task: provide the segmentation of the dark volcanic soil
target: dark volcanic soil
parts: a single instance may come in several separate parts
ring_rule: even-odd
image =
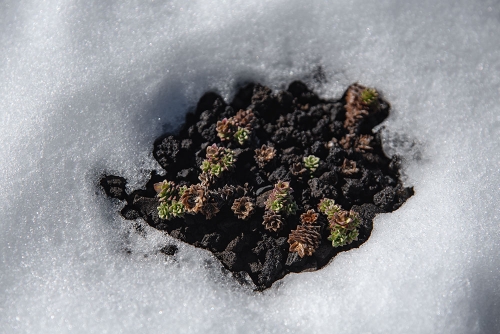
[[[127,202],[120,214],[127,219],[143,218],[149,225],[182,241],[211,251],[238,280],[252,281],[260,291],[267,288],[290,272],[312,271],[322,268],[338,253],[357,247],[367,240],[371,232],[375,214],[397,210],[413,193],[413,189],[403,187],[399,178],[399,165],[397,157],[389,158],[383,154],[379,133],[372,133],[372,129],[389,115],[390,105],[377,94],[357,84],[351,85],[340,100],[322,100],[301,82],[293,82],[286,91],[272,92],[269,88],[256,84],[247,85],[237,93],[232,103],[228,105],[216,93],[207,93],[199,100],[195,113],[187,114],[185,123],[177,133],[166,134],[154,141],[153,156],[166,171],[166,177],[153,172],[144,189],[129,193],[125,191],[126,180],[118,176],[106,175],[100,181],[107,195]],[[198,185],[203,193],[200,209],[185,213],[180,217],[160,218],[158,211],[160,200],[154,185],[165,180],[174,182],[176,187]],[[333,199],[344,210],[351,210],[359,216],[358,239],[344,246],[334,247],[328,238],[333,221],[318,211],[318,205],[323,198]],[[200,167],[207,156],[207,147],[214,144],[233,151],[235,162],[227,169],[208,180],[204,178]],[[295,213],[273,212],[266,203],[278,181],[287,181],[296,205]],[[318,232],[316,239],[308,244],[310,252],[305,254],[291,247],[290,234],[301,226]],[[240,143],[232,139],[230,130],[228,140],[221,141],[219,122],[225,118],[247,130],[248,138]],[[234,202],[245,196],[249,203],[246,220],[234,213]],[[264,213],[279,214],[280,225],[276,232],[263,224]],[[256,151],[264,144],[275,149],[274,157],[256,162]],[[299,216],[312,208],[319,214],[313,225],[307,225]],[[320,159],[316,168],[306,168],[303,158],[312,155]],[[242,120],[240,109],[254,117]],[[176,193],[166,200],[181,200],[181,194]],[[167,253],[172,255],[176,251],[171,247]]]

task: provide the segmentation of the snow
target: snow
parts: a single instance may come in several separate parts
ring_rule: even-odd
[[[500,166],[500,109],[497,101],[500,91],[500,8],[496,1],[363,1],[359,0],[191,1],[4,1],[0,5],[0,255],[0,332],[5,333],[286,333],[500,333],[500,234],[499,230]],[[315,272],[289,275],[264,293],[256,294],[234,283],[208,252],[178,242],[147,227],[143,236],[132,231],[132,223],[119,217],[120,203],[107,200],[96,185],[103,170],[131,179],[130,189],[138,188],[151,170],[159,167],[151,156],[152,141],[167,128],[175,128],[204,92],[213,89],[229,100],[242,82],[257,81],[279,90],[297,78],[306,80],[325,97],[339,97],[351,82],[377,87],[392,104],[392,114],[383,126],[385,150],[390,154],[399,153],[404,157],[405,183],[414,186],[416,194],[398,211],[376,217],[371,238],[358,249],[340,254],[326,268]],[[167,243],[177,243],[180,251],[173,260],[157,253]],[[319,65],[325,71],[327,82],[319,85],[311,79]]]

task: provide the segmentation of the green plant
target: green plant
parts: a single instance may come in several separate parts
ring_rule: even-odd
[[[309,156],[303,158],[304,166],[309,170],[311,174],[318,168],[320,159],[317,157],[313,155],[309,155]]]
[[[227,148],[219,147],[215,144],[207,147],[206,152],[206,159],[202,163],[201,168],[202,172],[213,176],[220,177],[223,172],[230,169],[234,166],[235,160],[234,154],[232,150]]]
[[[369,88],[365,88],[361,93],[361,99],[365,105],[370,105],[377,101],[378,97],[378,93],[375,89]]]
[[[351,243],[356,240],[359,234],[358,228],[360,224],[360,220],[359,216],[356,212],[343,210],[339,205],[335,204],[335,201],[331,199],[326,198],[321,200],[318,206],[319,211],[327,216],[329,223],[330,235],[328,238],[332,243],[332,247],[340,247]]]
[[[252,123],[254,119],[253,111],[249,109],[250,110],[242,110],[238,111],[234,117],[225,118],[217,122],[216,127],[217,134],[221,141],[230,141],[231,139],[237,141],[241,146],[249,139],[252,128]]]
[[[176,217],[180,217],[184,216],[185,210],[185,208],[182,202],[176,200],[173,200],[169,201],[161,202],[157,209],[158,209],[158,214],[161,219],[164,219],[169,220]]]
[[[289,186],[289,182],[278,181],[268,198],[265,204],[266,210],[270,210],[276,213],[283,213],[286,215],[295,214],[297,209],[297,205],[292,195],[293,189]]]
[[[174,195],[177,190],[175,185],[173,181],[164,180],[164,181],[157,183],[156,182],[153,186],[155,190],[160,201],[163,201]]]
[[[236,131],[234,135],[234,139],[241,145],[243,145],[249,138],[250,131],[245,128],[243,128],[239,127],[237,131]]]
[[[234,124],[234,123],[231,118],[229,119],[225,118],[222,120],[217,122],[216,127],[217,134],[221,140],[222,141],[230,140],[232,139],[237,127]]]
[[[328,238],[332,243],[333,248],[334,247],[339,247],[350,244],[351,243],[356,240],[357,240],[359,233],[357,229],[350,230],[339,228],[333,228],[335,229],[331,229],[331,232],[329,237]]]
[[[334,200],[333,199],[323,198],[318,205],[318,208],[320,212],[326,215],[329,220],[333,218],[336,213],[342,210],[340,206],[336,204]]]
[[[157,183],[153,185],[160,203],[157,208],[159,217],[163,219],[169,220],[176,217],[182,217],[185,212],[185,208],[183,204],[179,200],[186,187],[178,187],[174,182],[165,180],[164,181]]]

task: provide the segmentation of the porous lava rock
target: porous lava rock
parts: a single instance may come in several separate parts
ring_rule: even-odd
[[[249,84],[239,90],[229,105],[216,93],[207,93],[201,97],[194,113],[188,113],[184,124],[174,133],[168,133],[155,140],[153,147],[153,156],[167,173],[163,176],[154,171],[143,189],[127,193],[125,178],[105,174],[99,183],[108,196],[126,202],[121,214],[124,218],[133,220],[141,218],[151,226],[185,242],[212,252],[239,282],[246,282],[249,276],[257,290],[266,289],[290,272],[314,271],[328,264],[336,254],[359,246],[369,238],[376,214],[397,210],[413,193],[413,188],[405,188],[400,180],[399,161],[397,157],[388,158],[382,151],[380,134],[371,130],[388,116],[390,106],[378,93],[357,84],[351,85],[340,99],[332,100],[321,99],[302,82],[295,81],[286,90],[273,93],[270,88],[257,84]],[[357,240],[340,247],[333,247],[329,238],[329,221],[325,215],[319,214],[314,226],[314,252],[303,257],[291,250],[289,238],[291,232],[301,226],[300,215],[311,209],[317,210],[318,205],[323,198],[333,199],[342,208],[356,213],[360,221]],[[179,187],[202,184],[203,202],[200,206],[211,204],[209,216],[202,211],[161,219],[158,210],[161,200],[154,185],[166,180]],[[216,177],[203,173],[201,168],[213,143],[234,153],[234,164]],[[286,216],[269,211],[269,198],[279,182],[293,189],[291,201],[295,201],[296,207]],[[166,254],[174,254],[178,248],[168,245],[162,251]],[[316,165],[306,168],[304,157],[315,156],[311,163]],[[263,224],[265,215],[270,227],[280,225],[276,232]],[[241,137],[234,135],[239,128]],[[229,124],[223,119],[230,119],[233,123]]]

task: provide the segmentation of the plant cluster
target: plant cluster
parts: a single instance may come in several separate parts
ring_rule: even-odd
[[[233,204],[231,208],[235,215],[240,219],[246,220],[253,214],[254,210],[254,204],[253,200],[249,197],[245,196],[234,200]]]
[[[201,164],[200,183],[180,188],[170,181],[165,181],[155,184],[159,199],[158,214],[160,218],[168,220],[188,214],[204,214],[208,220],[221,211],[222,204],[227,202],[237,219],[247,220],[255,211],[255,200],[246,195],[246,191],[236,191],[236,187],[227,184],[218,190],[210,189],[216,178],[221,178],[224,172],[234,169],[236,158],[234,151],[228,147],[233,142],[243,145],[249,140],[252,133],[255,116],[252,109],[240,110],[232,117],[226,117],[216,123],[217,136],[221,139],[221,147],[214,143],[206,147],[206,157]],[[340,142],[343,147],[354,147],[355,151],[364,153],[373,149],[371,145],[373,137],[368,135],[356,135],[356,128],[363,117],[369,114],[370,108],[377,103],[378,93],[374,90],[356,84],[349,88],[346,95],[346,111],[344,125],[347,132]],[[293,190],[288,182],[278,180],[265,202],[263,221],[264,229],[277,233],[284,225],[287,217],[296,213],[298,207],[292,194]],[[330,223],[332,245],[336,246],[352,242],[357,236],[357,215],[343,210],[331,200],[324,199],[319,205],[320,211],[326,214]],[[301,215],[301,224],[289,235],[290,251],[298,252],[301,257],[312,254],[321,240],[318,236],[317,213],[311,210]],[[290,165],[290,172],[298,181],[303,182],[303,176],[307,172],[311,178],[320,165],[320,157],[310,154]],[[260,148],[254,149],[256,162],[259,168],[263,169],[276,159],[277,151],[273,146],[263,144]],[[354,160],[344,159],[340,171],[345,175],[353,175],[359,171]],[[234,196],[239,192],[239,197]]]
[[[225,118],[217,122],[216,126],[217,136],[223,141],[229,141],[233,140],[237,142],[242,145],[249,140],[252,129],[252,124],[254,119],[254,115],[252,110],[248,109],[249,110],[239,110],[235,116],[229,118]]]
[[[178,131],[161,136],[154,143],[153,156],[166,173],[152,173],[146,187],[129,192],[124,178],[107,175],[99,181],[107,195],[128,202],[121,210],[122,217],[134,220],[141,217],[151,226],[179,240],[211,251],[229,271],[248,282],[243,273],[248,274],[259,290],[265,289],[290,272],[312,271],[322,268],[339,252],[358,245],[369,237],[375,213],[395,211],[414,191],[404,187],[400,180],[398,160],[384,156],[379,135],[373,132],[374,127],[387,117],[390,106],[374,90],[355,84],[349,87],[341,99],[331,100],[322,99],[300,82],[294,82],[285,90],[277,92],[257,84],[248,85],[235,94],[234,100],[229,104],[221,97],[211,93],[204,95]],[[344,209],[352,209],[362,214],[363,225],[357,213]]]
[[[160,204],[157,208],[159,217],[162,219],[169,220],[178,217],[182,217],[186,211],[184,206],[180,199],[185,191],[186,191],[186,187],[180,187],[174,184],[174,182],[165,180],[162,182],[154,184],[154,188],[157,193],[157,196]]]
[[[292,195],[293,191],[288,182],[278,181],[269,195],[265,203],[265,209],[263,225],[268,230],[276,232],[283,226],[284,220],[282,215],[288,216],[296,213],[297,205]]]
[[[233,168],[234,164],[236,160],[233,152],[230,148],[219,147],[215,144],[207,147],[206,150],[206,159],[202,162],[201,169],[204,174],[211,176],[220,177],[223,172]]]
[[[370,115],[370,113],[376,112],[379,106],[378,101],[379,98],[378,93],[375,89],[365,87],[358,84],[355,84],[350,86],[346,94],[346,112],[345,116],[344,127],[348,132],[340,141],[341,146],[345,149],[349,149],[354,146],[359,151],[364,152],[362,147],[358,146],[360,145],[353,142],[357,139],[358,132],[358,128],[364,118]],[[365,147],[370,147],[369,142],[367,146]],[[366,143],[366,137],[365,140],[365,145]]]
[[[330,199],[324,199],[318,204],[318,209],[327,216],[329,224],[330,234],[328,238],[332,243],[332,247],[339,247],[347,245],[358,239],[359,232],[358,229],[360,224],[360,220],[359,216],[356,212],[343,210],[340,206],[335,204],[334,200]]]

